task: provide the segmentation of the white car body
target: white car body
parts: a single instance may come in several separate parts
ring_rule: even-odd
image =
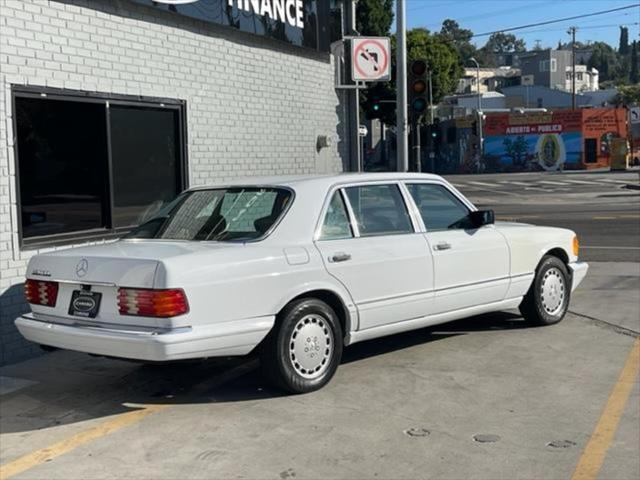
[[[57,306],[32,305],[32,312],[15,319],[22,336],[39,344],[107,356],[153,361],[249,354],[273,328],[278,314],[291,300],[304,295],[319,296],[331,304],[343,323],[344,345],[377,337],[438,324],[478,314],[518,307],[533,281],[536,268],[544,255],[552,251],[567,263],[573,291],[586,275],[587,264],[578,262],[572,246],[575,234],[569,230],[512,223],[485,225],[470,233],[466,230],[428,231],[406,187],[406,183],[431,183],[446,186],[471,212],[477,209],[449,183],[437,176],[424,174],[379,173],[313,177],[255,179],[224,185],[277,186],[292,190],[294,197],[286,212],[262,240],[245,242],[130,240],[51,252],[34,256],[28,264],[27,278],[59,282]],[[333,193],[345,187],[366,184],[398,184],[415,232],[399,235],[360,237],[336,240],[319,240],[320,228]],[[116,303],[117,287],[160,288],[179,288],[185,291],[190,310],[186,314],[168,318],[150,318],[120,314]],[[71,293],[84,285],[103,295],[97,317],[88,320],[68,314]]]

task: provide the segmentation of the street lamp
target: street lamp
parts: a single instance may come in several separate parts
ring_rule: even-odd
[[[473,57],[471,57],[470,60],[471,62],[475,63],[476,67],[477,82],[478,104],[478,111],[482,111],[482,98],[480,88],[480,67],[478,61]]]
[[[481,161],[483,153],[483,136],[482,125],[483,121],[482,106],[482,98],[480,88],[480,67],[478,61],[473,57],[469,60],[476,64],[478,98],[477,113],[478,144],[478,153],[477,170],[479,174],[481,170]]]

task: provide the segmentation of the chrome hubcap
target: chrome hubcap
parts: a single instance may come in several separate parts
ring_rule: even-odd
[[[292,366],[298,374],[308,379],[312,379],[320,377],[329,366],[333,348],[333,334],[330,327],[322,316],[314,314],[310,314],[305,316],[298,321],[293,330],[289,343],[289,355]]]
[[[562,273],[556,268],[551,268],[545,272],[542,280],[540,296],[542,305],[545,311],[551,315],[556,315],[563,309],[565,294],[565,282]]]

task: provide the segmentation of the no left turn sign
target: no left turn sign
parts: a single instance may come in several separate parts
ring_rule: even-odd
[[[391,73],[390,62],[390,42],[388,37],[361,37],[352,40],[352,79],[355,81],[385,81],[390,80]]]

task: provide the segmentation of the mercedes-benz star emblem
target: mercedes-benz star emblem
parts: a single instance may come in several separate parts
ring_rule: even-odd
[[[76,266],[75,272],[78,277],[83,277],[87,274],[89,265],[87,260],[83,258],[80,261]]]

